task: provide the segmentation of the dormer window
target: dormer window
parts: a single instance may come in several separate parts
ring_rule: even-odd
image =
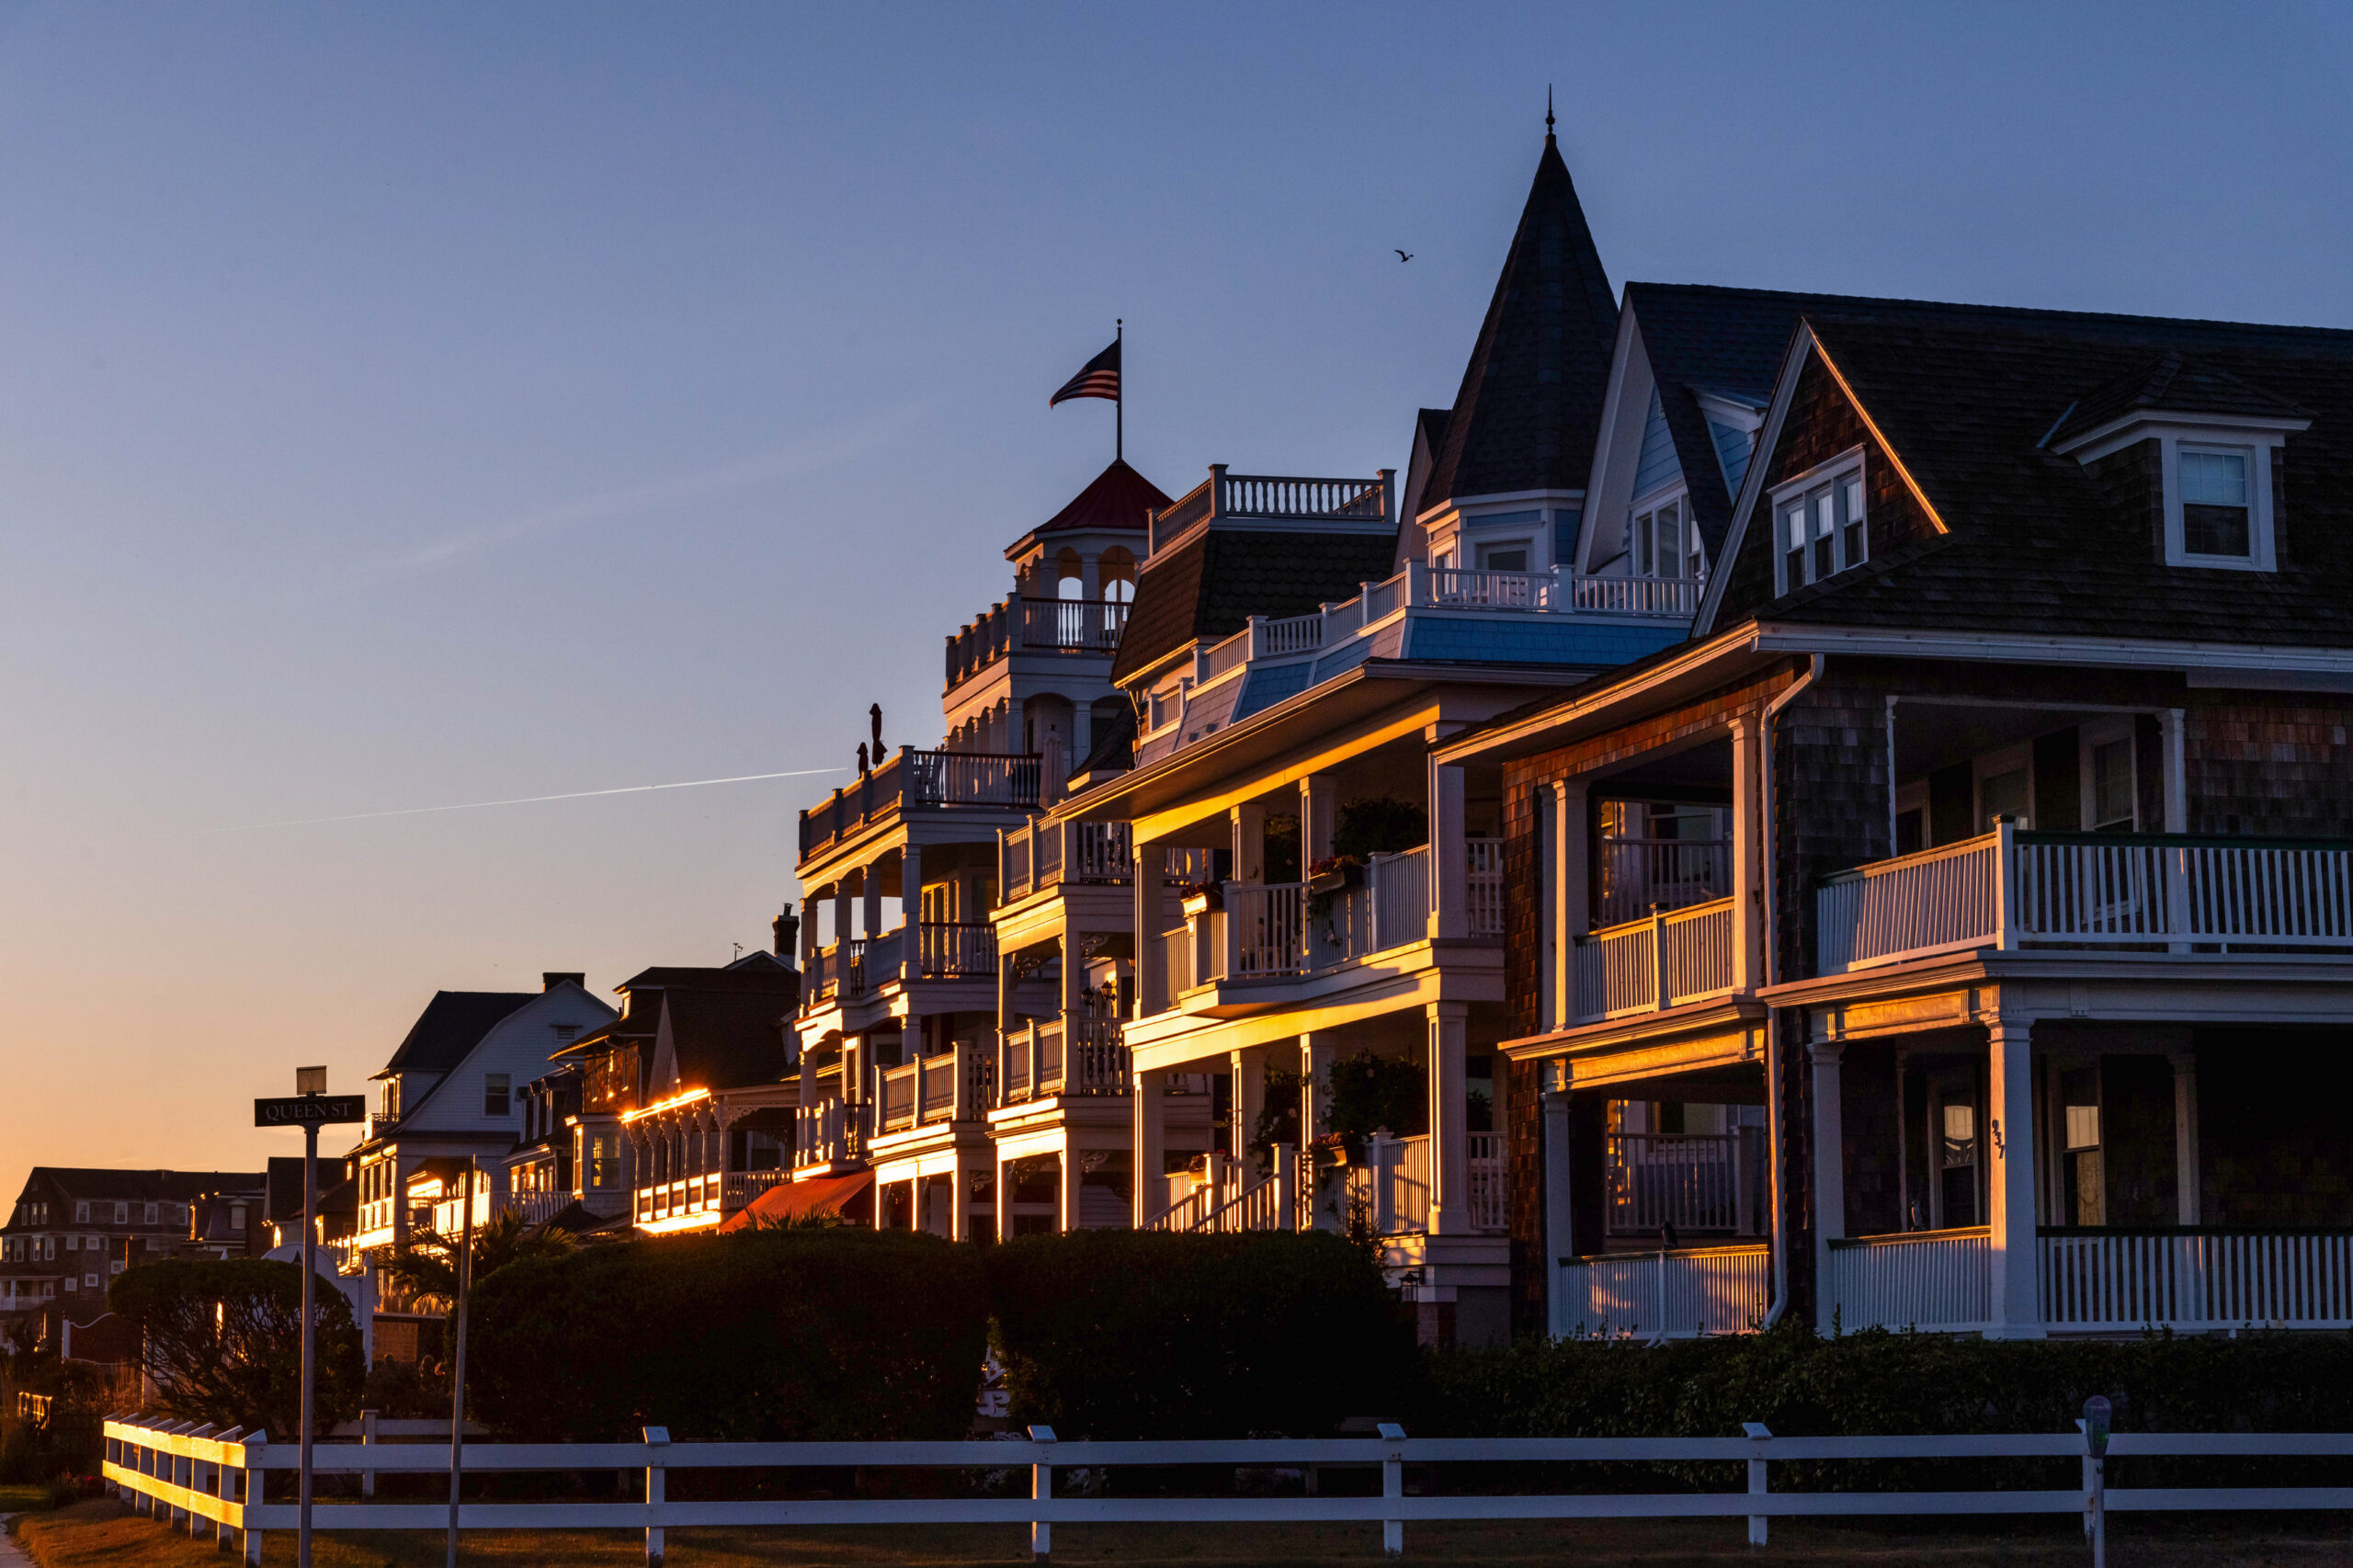
[[[1867,509],[1860,451],[1846,454],[1773,490],[1773,504],[1777,541],[1777,592],[1787,593],[1865,562],[1869,558]]]
[[[1680,492],[1647,504],[1631,516],[1628,544],[1634,576],[1670,578],[1697,578],[1701,574],[1699,550],[1696,530],[1691,525],[1688,496]]]
[[[2186,556],[2222,557],[2238,563],[2252,561],[2254,539],[2250,449],[2185,446],[2177,449],[2181,522],[2181,552]]]

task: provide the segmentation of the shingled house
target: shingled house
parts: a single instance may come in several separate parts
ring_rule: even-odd
[[[106,1293],[113,1278],[131,1267],[176,1256],[188,1247],[194,1207],[208,1194],[242,1195],[244,1229],[235,1233],[237,1251],[256,1251],[263,1221],[263,1174],[35,1166],[0,1230],[0,1322],[18,1334],[28,1322],[65,1315],[85,1324],[105,1312]]]
[[[1663,371],[1655,407],[1713,380],[1720,409],[1756,401],[1757,445],[1734,483],[1719,556],[1690,640],[1437,750],[1505,802],[1512,1009],[1510,1125],[1515,1278],[1524,1322],[1557,1332],[1729,1333],[1777,1317],[2007,1335],[2353,1324],[2353,1176],[2329,1094],[2353,1021],[2353,333],[2196,322],[1637,287],[1627,302]],[[1626,825],[1665,818],[1710,826],[1629,846]],[[1779,333],[1769,386],[1741,370]],[[1715,443],[1677,441],[1682,467]]]

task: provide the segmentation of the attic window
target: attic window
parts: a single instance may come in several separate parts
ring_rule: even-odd
[[[2218,556],[2244,562],[2252,556],[2254,536],[2249,473],[2251,453],[2245,449],[2183,447],[2178,454],[2182,522],[2182,549],[2185,555]]]
[[[1869,557],[1867,510],[1861,459],[1859,449],[1800,476],[1772,492],[1777,546],[1776,588],[1785,594],[1864,562]]]

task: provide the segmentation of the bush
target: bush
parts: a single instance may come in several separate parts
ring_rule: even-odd
[[[482,1282],[470,1317],[469,1408],[503,1435],[524,1440],[623,1440],[647,1425],[668,1426],[674,1441],[824,1440],[958,1438],[969,1432],[985,1347],[986,1311],[977,1254],[925,1233],[786,1227],[731,1234],[657,1239],[515,1262]]]
[[[108,1304],[142,1334],[147,1368],[159,1388],[158,1408],[168,1415],[285,1437],[298,1429],[301,1406],[300,1338],[302,1271],[298,1265],[251,1257],[215,1261],[168,1260],[131,1269],[114,1280]],[[364,1375],[360,1335],[346,1298],[324,1278],[314,1288],[316,1369],[314,1419],[323,1427],[355,1415]]]
[[[1014,1240],[986,1255],[996,1352],[1004,1368],[1014,1425],[1050,1424],[1061,1437],[1104,1439],[1329,1434],[1347,1416],[1394,1413],[1413,1401],[1421,1366],[1410,1324],[1367,1254],[1336,1236],[1320,1233],[1198,1235],[1117,1231],[1083,1231]]]

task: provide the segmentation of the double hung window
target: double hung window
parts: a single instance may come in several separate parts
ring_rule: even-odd
[[[2253,558],[2255,534],[2248,453],[2245,449],[2194,447],[2184,444],[2178,450],[2183,551],[2186,555],[2219,557],[2243,562]]]
[[[1775,513],[1779,551],[1779,591],[1790,591],[1864,562],[1869,557],[1867,509],[1859,459],[1849,468],[1796,484],[1777,495]]]
[[[1679,494],[1638,509],[1630,516],[1627,544],[1633,575],[1662,578],[1696,578],[1701,575],[1701,552],[1687,496]]]

